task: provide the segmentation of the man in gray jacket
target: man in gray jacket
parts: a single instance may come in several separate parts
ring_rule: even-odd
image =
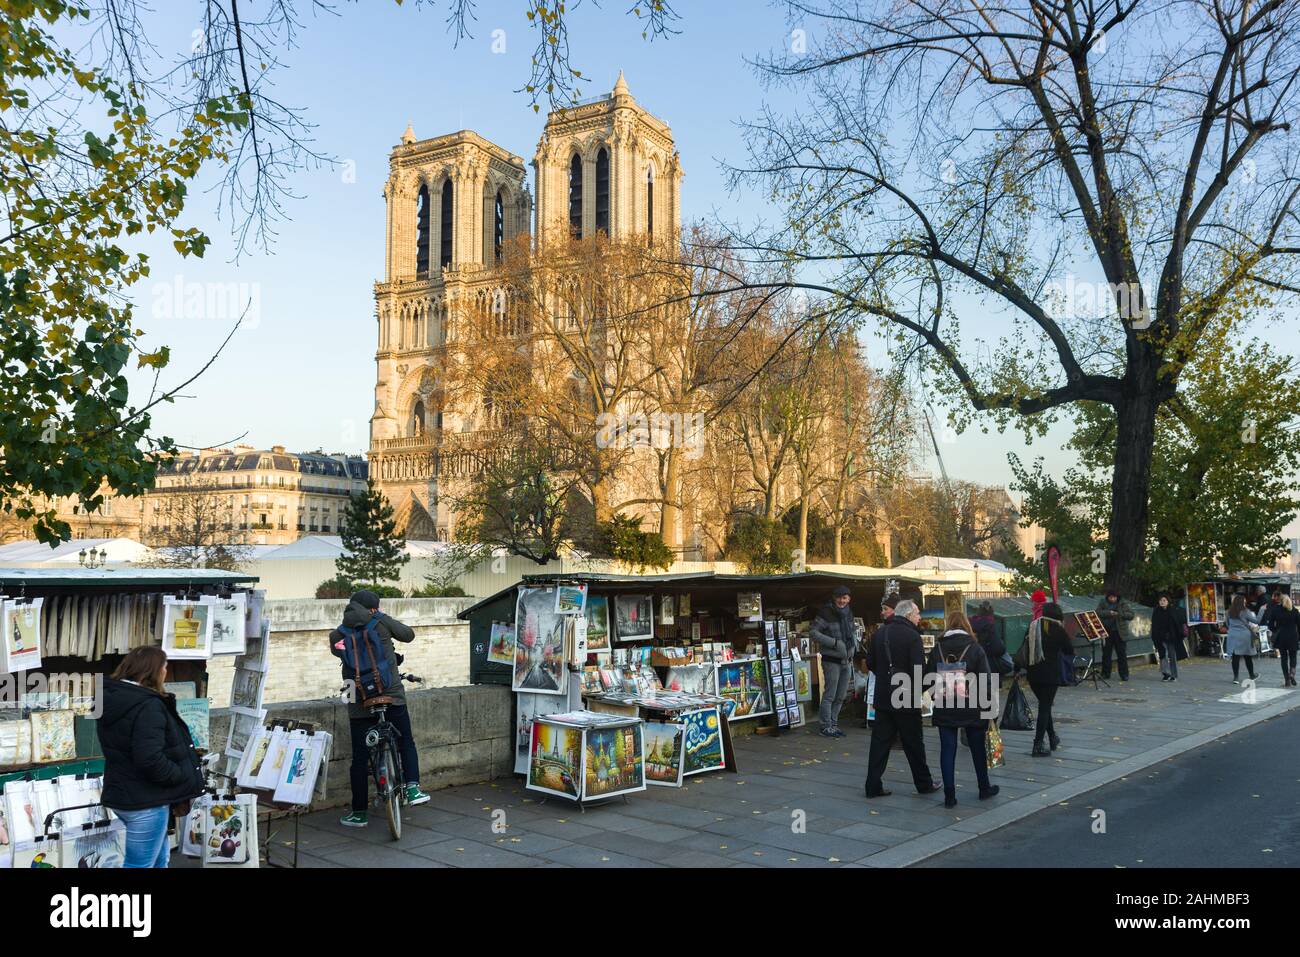
[[[361,589],[352,596],[344,613],[342,627],[358,640],[373,619],[380,649],[379,653],[386,657],[391,680],[381,693],[395,700],[387,707],[386,718],[401,735],[402,765],[408,805],[423,804],[431,798],[419,788],[419,762],[393,640],[410,643],[416,635],[412,628],[379,611],[380,598],[373,592]],[[368,825],[369,750],[365,742],[366,734],[377,720],[358,700],[359,696],[345,665],[343,676],[353,690],[348,702],[352,750],[350,777],[352,797],[351,812],[339,821],[345,826],[362,828]],[[336,628],[329,636],[331,654],[343,660],[347,636]]]
[[[850,600],[850,590],[842,584],[834,590],[832,599],[820,610],[811,627],[810,634],[817,644],[821,658],[824,681],[819,714],[822,736],[836,738],[846,736],[838,725],[838,715],[851,684],[853,656],[856,646],[856,636]]]

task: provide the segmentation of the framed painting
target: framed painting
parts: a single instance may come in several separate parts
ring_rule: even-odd
[[[674,596],[669,595],[667,596],[661,596],[660,603],[661,612],[659,620],[660,624],[667,625],[673,625],[675,620],[674,614],[676,605]]]
[[[721,717],[717,706],[684,713],[681,718],[684,725],[683,738],[683,777],[725,768],[725,757],[723,751]]]
[[[560,615],[580,615],[584,613],[588,588],[587,584],[569,585],[556,585],[554,612]]]
[[[544,715],[562,712],[568,709],[568,697],[519,692],[516,696],[516,748],[515,773],[528,774],[532,726],[535,719]]]
[[[76,755],[74,713],[70,710],[32,712],[30,716],[32,747],[32,758],[35,763],[47,763],[74,759]]]
[[[511,690],[540,694],[563,695],[567,692],[568,672],[566,665],[566,649],[571,627],[571,616],[557,614],[554,610],[555,597],[551,588],[521,588],[517,600],[515,624],[515,650]]]
[[[660,786],[681,787],[684,767],[683,758],[685,723],[645,722],[644,727],[645,773],[647,784]]]
[[[609,626],[609,613],[608,598],[604,596],[590,596],[587,600],[585,614],[587,625],[587,647],[590,652],[608,651],[610,647]]]
[[[689,593],[684,593],[677,596],[677,615],[685,619],[691,617],[691,597]]]
[[[1225,600],[1222,584],[1213,582],[1191,583],[1185,586],[1187,625],[1224,623],[1227,619]]]
[[[790,727],[795,728],[804,726],[806,722],[803,704],[797,704],[790,709]]]
[[[513,665],[515,658],[514,626],[507,622],[495,622],[491,623],[490,637],[487,655],[487,660],[491,662]]]
[[[229,655],[244,654],[246,645],[246,625],[247,597],[245,592],[234,592],[228,597],[211,597],[204,600],[209,606],[209,623],[212,655]]]
[[[168,657],[175,659],[207,659],[211,656],[210,605],[201,601],[192,601],[165,595],[164,600],[164,625],[162,646]]]
[[[767,661],[761,658],[716,663],[716,694],[735,703],[735,708],[728,720],[735,721],[771,714],[773,710],[771,691],[768,680]]]
[[[615,599],[615,639],[620,642],[645,641],[652,641],[654,636],[653,602],[650,595],[617,595]]]
[[[236,667],[232,680],[230,707],[253,711],[259,711],[262,706],[267,672],[240,667]]]
[[[7,600],[3,602],[3,618],[0,624],[0,672],[15,673],[40,668],[42,655],[41,636],[41,621],[43,598],[34,598],[29,601]]]
[[[526,788],[573,799],[579,799],[582,776],[583,729],[564,725],[548,723],[543,716],[533,721],[530,739],[530,753]]]
[[[646,790],[644,740],[641,721],[626,726],[607,728],[587,728],[584,735],[583,774],[583,798],[587,800]]]
[[[668,668],[665,686],[668,690],[678,691],[690,694],[714,694],[716,669],[711,665],[699,664],[672,666]]]
[[[762,619],[762,603],[761,592],[739,592],[737,596],[737,617],[743,620],[757,621]]]

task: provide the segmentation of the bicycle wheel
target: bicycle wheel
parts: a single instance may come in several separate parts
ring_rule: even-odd
[[[380,797],[384,807],[389,828],[394,840],[401,840],[401,789],[393,753],[390,744],[385,744],[378,762],[378,770],[380,781]]]

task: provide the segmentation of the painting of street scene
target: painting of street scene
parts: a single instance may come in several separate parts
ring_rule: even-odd
[[[680,723],[646,722],[644,726],[645,742],[645,766],[647,783],[664,786],[681,786],[683,765],[682,755],[685,725]]]
[[[579,797],[580,765],[582,749],[582,729],[550,724],[541,719],[533,721],[527,787],[575,799]]]
[[[646,781],[643,748],[642,727],[640,723],[624,727],[591,729],[587,731],[584,768],[585,787],[583,796],[588,799],[646,789]]]
[[[725,768],[725,760],[723,752],[721,719],[717,708],[711,707],[688,713],[682,716],[685,726],[683,741],[683,752],[684,776]]]
[[[772,706],[767,676],[767,663],[763,658],[744,661],[717,663],[717,694],[736,704],[730,716],[731,721],[742,720],[772,713]]]
[[[567,630],[572,617],[555,614],[554,595],[550,589],[522,589],[517,602],[515,651],[512,689],[516,691],[528,691],[541,694],[562,694],[566,692],[568,675],[564,660]]]

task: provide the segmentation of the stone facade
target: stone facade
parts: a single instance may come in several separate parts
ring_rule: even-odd
[[[680,186],[683,173],[670,128],[637,104],[621,74],[611,94],[550,114],[533,160],[537,204],[534,233],[532,198],[523,159],[469,131],[418,141],[410,127],[390,156],[390,175],[384,189],[387,212],[385,279],[375,286],[377,335],[375,408],[371,421],[370,472],[395,508],[398,523],[408,539],[450,539],[455,519],[439,496],[439,487],[471,472],[508,441],[499,421],[481,397],[446,395],[440,379],[448,341],[467,309],[487,313],[504,293],[492,285],[499,246],[529,235],[535,251],[544,247],[547,235],[568,229],[587,237],[603,231],[614,241],[650,235],[657,239],[680,235]]]
[[[341,622],[346,600],[287,599],[266,601],[265,612],[271,621],[270,669],[264,694],[265,703],[338,698],[342,684],[340,664],[327,650],[327,635]],[[408,645],[397,645],[404,658],[403,671],[425,678],[423,688],[452,687],[469,683],[469,626],[455,617],[476,600],[461,598],[418,599],[384,599],[383,611],[416,629],[416,639]],[[215,708],[229,703],[234,657],[216,657],[209,662],[209,698]]]

